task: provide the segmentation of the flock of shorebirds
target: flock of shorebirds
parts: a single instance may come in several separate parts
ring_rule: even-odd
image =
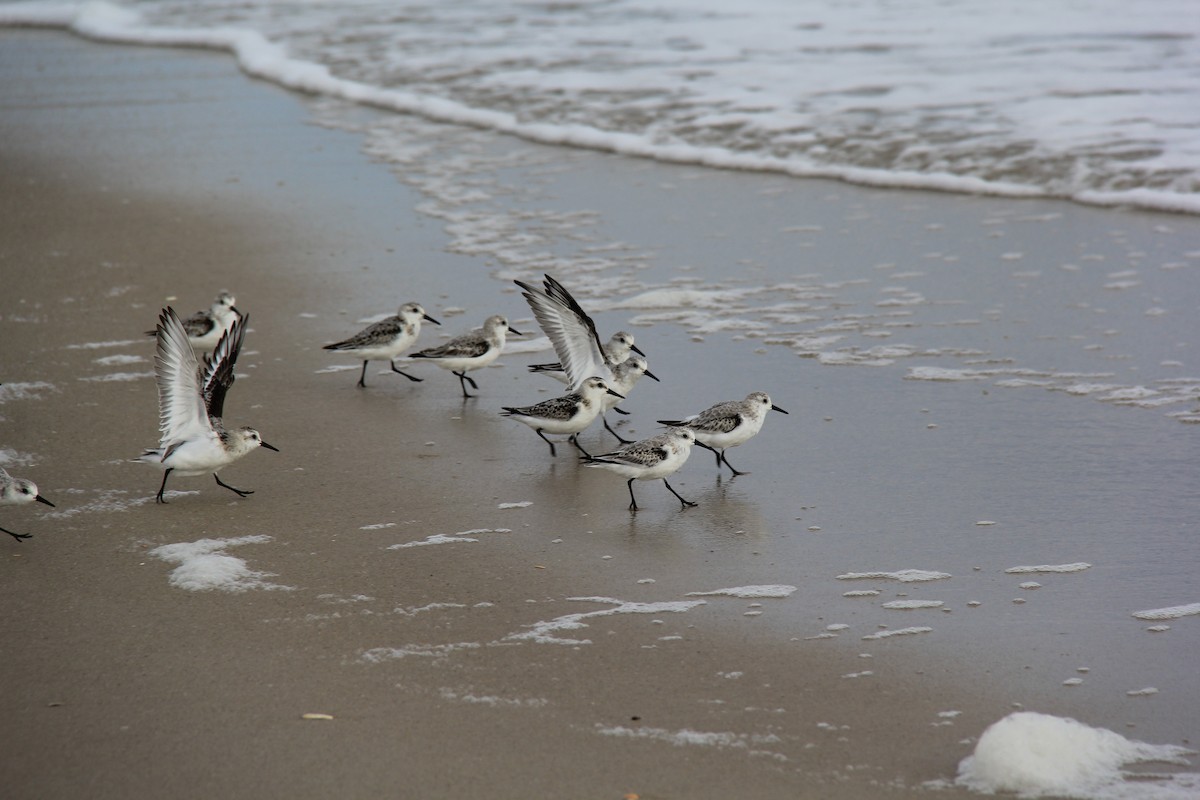
[[[754,391],[741,400],[718,403],[694,415],[659,421],[667,430],[640,441],[625,440],[607,424],[605,412],[628,413],[617,407],[644,375],[656,380],[632,335],[621,330],[602,344],[593,321],[562,284],[547,274],[541,287],[515,281],[560,360],[556,363],[530,365],[529,371],[552,377],[567,385],[566,394],[525,407],[503,407],[502,415],[526,424],[556,452],[556,445],[545,434],[562,435],[580,451],[584,465],[608,470],[626,478],[632,512],[638,509],[632,482],[659,478],[684,507],[697,505],[681,497],[666,479],[687,461],[694,443],[714,452],[718,469],[726,465],[734,475],[744,474],[727,461],[725,450],[741,445],[760,431],[768,411],[783,412],[765,392]],[[160,444],[134,460],[164,470],[156,501],[163,504],[168,477],[213,474],[217,484],[243,497],[253,493],[222,482],[218,471],[260,446],[277,451],[253,427],[227,428],[222,418],[225,396],[234,381],[234,370],[249,319],[237,309],[233,295],[222,291],[209,309],[183,319],[169,306],[161,311],[156,329],[147,333],[156,339],[155,371],[159,402]],[[417,303],[406,303],[393,315],[326,349],[360,358],[364,364],[357,385],[364,388],[368,363],[373,360],[387,361],[391,370],[417,383],[423,379],[398,368],[395,361],[416,343],[423,321],[441,325]],[[488,366],[498,358],[509,334],[520,335],[501,314],[486,318],[483,326],[433,347],[408,354],[406,358],[433,363],[457,376],[464,397],[472,397],[466,386],[479,390],[469,372]],[[0,468],[0,506],[38,502],[53,506],[31,481],[13,477]],[[598,418],[622,446],[596,456],[584,450],[577,437]],[[20,542],[30,537],[0,528]]]

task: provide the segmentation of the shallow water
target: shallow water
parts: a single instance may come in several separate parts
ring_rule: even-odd
[[[26,3],[0,8],[0,19],[72,24],[89,35],[135,41],[234,48],[248,72],[297,88],[346,97],[432,118],[517,133],[529,139],[693,163],[844,179],[867,184],[1074,198],[1089,203],[1125,203],[1195,212],[1200,163],[1196,44],[1200,22],[1188,0],[1135,5],[1108,0],[1053,5],[1027,0],[1002,5],[936,0],[811,3],[757,0],[733,7],[713,0],[657,0],[652,4],[628,2],[532,3],[519,0],[405,4],[389,2],[187,2],[138,0],[78,5]]]

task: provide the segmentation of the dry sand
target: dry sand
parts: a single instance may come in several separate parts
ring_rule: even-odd
[[[356,136],[303,124],[309,114],[297,97],[242,77],[222,55],[96,46],[53,33],[0,33],[0,270],[0,382],[49,382],[39,398],[0,405],[0,446],[37,457],[21,470],[58,504],[57,514],[5,510],[4,525],[37,534],[25,543],[0,542],[4,753],[0,783],[11,798],[290,797],[853,798],[921,794],[922,781],[952,778],[971,737],[1010,710],[1018,683],[971,651],[956,663],[916,649],[863,660],[863,644],[803,641],[822,621],[788,635],[746,621],[747,600],[715,600],[687,612],[598,616],[555,634],[581,643],[538,644],[519,637],[536,623],[615,607],[597,597],[647,603],[684,601],[688,590],[720,588],[716,563],[744,558],[754,574],[803,579],[805,568],[773,563],[760,504],[784,502],[788,490],[771,483],[713,482],[710,454],[697,451],[705,467],[673,484],[702,505],[687,513],[657,484],[637,487],[646,510],[631,517],[621,480],[576,468],[563,449],[553,465],[532,431],[496,419],[496,409],[530,397],[523,357],[479,374],[481,398],[463,402],[453,376],[425,367],[423,385],[368,369],[369,390],[355,389],[356,371],[313,374],[333,362],[319,345],[354,332],[360,317],[418,299],[454,333],[497,311],[530,324],[524,305],[469,256],[447,252],[441,228],[413,211],[420,197],[360,153]],[[241,501],[206,478],[175,479],[170,488],[187,492],[164,507],[151,502],[160,474],[125,461],[156,440],[153,381],[87,381],[108,371],[93,361],[115,351],[151,354],[151,343],[88,351],[70,345],[138,339],[167,300],[190,312],[227,286],[252,320],[226,418],[257,427],[282,453],[254,452],[222,476],[257,493]],[[183,591],[168,584],[171,565],[149,555],[158,544],[244,536],[271,537],[227,550],[284,588],[231,593]],[[788,472],[793,444],[765,439],[730,456],[739,467]],[[666,364],[694,353],[666,332],[646,333],[646,349]],[[477,542],[390,550],[389,545],[482,528]],[[767,423],[777,431],[821,427],[800,407]],[[1049,700],[1044,710],[1069,714],[1071,700]],[[886,681],[846,678],[866,670],[885,671]],[[735,368],[741,384],[767,361]],[[818,438],[809,455],[832,457]],[[121,368],[149,372],[149,360]]]

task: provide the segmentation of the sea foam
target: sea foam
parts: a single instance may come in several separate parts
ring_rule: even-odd
[[[1187,765],[1185,757],[1196,752],[1181,747],[1149,744],[1131,740],[1109,730],[1090,727],[1075,720],[1031,712],[1016,712],[991,725],[980,737],[973,754],[960,763],[956,783],[981,793],[1016,792],[1021,797],[1062,797],[1095,800],[1175,799],[1195,798],[1200,790],[1200,775],[1192,773],[1127,780],[1131,776],[1122,770],[1124,766],[1144,762],[1162,762]]]

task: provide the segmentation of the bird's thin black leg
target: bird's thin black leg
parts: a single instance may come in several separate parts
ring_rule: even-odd
[[[749,474],[746,472],[737,470],[728,460],[725,455],[725,451],[723,450],[719,453],[718,468],[720,468],[720,463],[723,461],[725,465],[730,468],[734,476]]]
[[[720,470],[722,461],[721,460],[721,453],[714,448],[697,440],[695,444],[714,453],[718,470]]]
[[[472,387],[478,390],[478,385],[472,378],[468,376],[465,371],[452,371],[460,380],[460,384],[464,397],[472,397],[472,395],[467,392],[466,383],[470,383]]]
[[[0,527],[0,532],[6,533],[10,535],[19,542],[25,539],[31,538],[33,534],[19,534],[6,529]]]
[[[569,437],[569,441],[583,454],[585,458],[589,459],[591,458],[590,453],[583,448],[578,441],[577,434],[573,434]]]
[[[253,490],[241,490],[231,486],[222,482],[217,473],[213,473],[217,484],[234,492],[243,498],[250,494],[254,493]]]
[[[691,507],[695,507],[697,503],[685,500],[676,492],[664,478],[664,485],[682,502],[682,508]]]
[[[423,378],[413,376],[397,368],[394,361],[390,362],[391,370],[405,377],[414,382],[423,382]]]
[[[633,482],[635,478],[630,478],[627,482],[627,486],[631,498],[631,502],[629,506],[630,510],[634,511],[638,510],[632,487]]]
[[[611,427],[609,425],[605,417],[602,414],[602,420],[604,428],[615,437],[623,444],[629,444],[634,440],[626,439],[624,438]]]
[[[539,428],[535,430],[539,437],[548,443],[552,457],[556,457],[556,449],[555,444],[544,435],[543,430]]]
[[[357,386],[361,388],[366,388],[365,380],[365,376],[367,369],[368,365],[368,361],[364,360],[361,374]]]
[[[173,468],[169,468],[165,470],[164,477],[159,490],[156,496],[156,503],[166,504],[167,502],[164,498],[164,492],[168,477],[173,470]]]

